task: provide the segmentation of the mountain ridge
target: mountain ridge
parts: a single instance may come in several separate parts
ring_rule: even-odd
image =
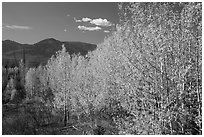
[[[6,40],[2,41],[2,65],[5,66],[5,65],[10,66],[17,66],[19,61],[23,58],[23,52],[25,52],[26,64],[26,65],[30,67],[37,66],[40,64],[44,65],[45,64],[47,63],[47,60],[59,50],[61,50],[62,46],[60,45],[64,45],[65,46],[67,51],[70,55],[73,54],[80,54],[84,56],[85,55],[90,51],[92,51],[96,49],[98,45],[83,42],[75,41],[62,41],[52,38],[48,38],[46,39],[45,39],[33,44],[23,44],[10,40]]]

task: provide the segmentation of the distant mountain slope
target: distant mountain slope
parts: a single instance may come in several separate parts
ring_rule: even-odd
[[[53,38],[49,38],[36,43],[32,45],[30,44],[21,44],[14,41],[8,40],[2,41],[2,63],[5,67],[5,65],[12,66],[16,66],[18,63],[23,57],[23,49],[25,49],[26,64],[30,67],[37,66],[40,64],[46,64],[48,59],[59,50],[61,49],[63,44],[64,44],[69,54],[73,54],[73,53],[77,54],[80,53],[81,55],[85,55],[90,51],[91,51],[95,50],[97,46],[93,44],[86,43],[80,42],[64,42],[57,40]]]

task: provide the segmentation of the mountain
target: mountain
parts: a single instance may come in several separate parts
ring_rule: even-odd
[[[23,59],[23,53],[25,53],[26,64],[28,67],[32,67],[37,66],[40,64],[44,65],[45,64],[47,63],[48,59],[58,51],[61,50],[63,43],[66,48],[67,52],[69,52],[70,55],[75,53],[76,54],[86,55],[89,51],[91,51],[95,50],[97,46],[93,44],[86,43],[80,42],[75,42],[69,41],[71,42],[64,41],[60,41],[53,38],[49,38],[41,41],[34,44],[21,44],[14,41],[8,40],[2,41],[2,62],[3,66],[7,65],[8,66],[17,66],[19,61],[22,59]]]

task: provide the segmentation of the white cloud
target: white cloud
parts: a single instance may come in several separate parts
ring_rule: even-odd
[[[69,15],[71,14],[67,14],[67,17],[71,16]]]
[[[92,19],[85,17],[87,18],[83,18],[80,20],[78,20],[74,17],[75,22],[88,22],[92,20]]]
[[[82,20],[76,20],[78,19],[74,18],[75,22],[88,22],[95,25],[100,26],[106,27],[111,26],[112,26],[112,23],[106,19],[99,18],[97,19],[93,19],[85,17],[85,18],[80,19]]]
[[[100,26],[110,26],[113,24],[109,23],[111,22],[106,19],[98,18],[100,19],[94,19],[89,22],[92,24],[94,24]]]
[[[109,33],[111,31],[107,30],[104,30],[105,33]]]
[[[77,22],[83,22],[80,20],[74,20]]]
[[[11,25],[5,25],[4,23],[3,28],[5,28],[17,30],[28,30],[33,29],[31,27],[27,26]]]
[[[83,23],[84,22],[88,22],[92,20],[92,19],[85,17],[87,18],[82,18]]]
[[[74,17],[75,22],[82,22],[82,20],[78,20]]]
[[[78,26],[78,29],[83,30],[93,31],[97,31],[101,29],[101,27],[95,26],[97,27],[92,27],[82,26]]]
[[[67,29],[64,29],[64,32],[67,32]]]

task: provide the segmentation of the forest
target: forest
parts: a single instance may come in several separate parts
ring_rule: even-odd
[[[28,135],[53,135],[57,134],[70,135],[176,135],[202,135],[202,3],[145,3],[118,3],[120,23],[116,25],[116,29],[104,39],[103,43],[97,45],[97,49],[88,53],[87,55],[74,54],[70,55],[66,50],[65,46],[50,58],[46,65],[41,65],[35,68],[30,68],[25,65],[25,57],[20,61],[18,66],[12,68],[5,66],[2,67],[2,134]]]

